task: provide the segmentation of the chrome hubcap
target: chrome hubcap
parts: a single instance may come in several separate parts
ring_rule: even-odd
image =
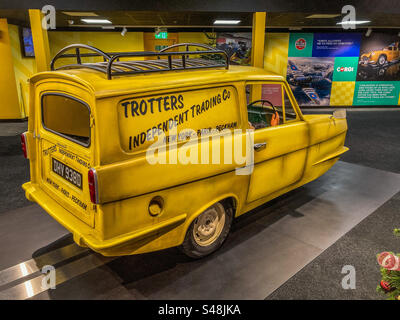
[[[219,202],[203,212],[200,216],[196,218],[194,225],[193,232],[194,239],[198,245],[203,246],[207,246],[213,243],[220,235],[222,231],[225,224],[225,211],[223,206]]]

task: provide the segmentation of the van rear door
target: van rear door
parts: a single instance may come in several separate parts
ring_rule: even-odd
[[[38,109],[37,134],[40,142],[38,155],[39,159],[41,187],[63,207],[89,226],[94,227],[94,214],[95,206],[91,203],[88,182],[88,171],[93,165],[93,117],[90,105],[90,94],[83,90],[78,90],[74,87],[73,94],[58,90],[41,90],[41,94],[36,96]]]

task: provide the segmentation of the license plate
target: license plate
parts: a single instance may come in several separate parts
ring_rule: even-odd
[[[65,164],[53,158],[52,159],[52,171],[70,183],[79,188],[82,189],[82,174],[73,169]]]

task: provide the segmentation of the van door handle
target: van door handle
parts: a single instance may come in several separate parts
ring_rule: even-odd
[[[266,144],[268,143],[265,142],[261,142],[263,143],[258,143],[254,144],[254,150],[256,151],[260,151],[266,148]]]

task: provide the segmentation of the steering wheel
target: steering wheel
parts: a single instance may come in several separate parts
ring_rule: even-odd
[[[262,107],[264,107],[264,103],[268,103],[272,108],[274,112],[274,113],[271,118],[270,125],[273,126],[279,125],[280,117],[279,119],[279,114],[276,108],[270,101],[266,100],[257,100],[252,102],[247,106],[249,107],[253,107],[255,104],[260,103],[262,104]]]
[[[275,112],[275,108],[274,106],[270,101],[266,100],[258,100],[251,102],[248,106],[248,107],[252,107],[253,105],[258,103],[262,103],[262,107],[264,107],[264,103],[268,103],[274,110]]]

